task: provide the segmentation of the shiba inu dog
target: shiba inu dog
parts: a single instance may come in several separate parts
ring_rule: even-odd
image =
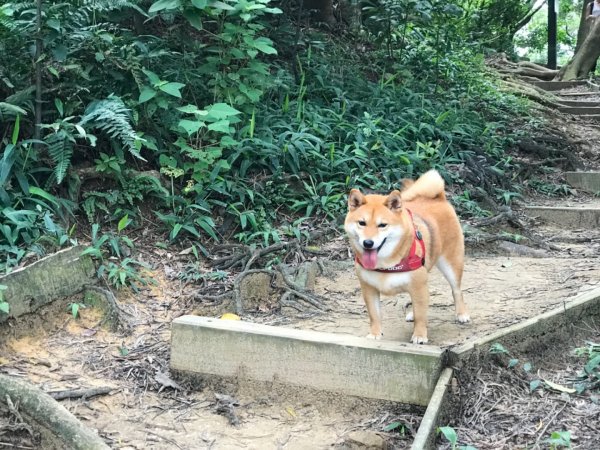
[[[345,220],[345,230],[355,254],[355,266],[370,319],[370,329],[369,338],[380,339],[382,334],[380,295],[391,295],[402,292],[408,292],[412,301],[413,311],[407,315],[406,320],[415,322],[411,342],[418,344],[427,343],[427,314],[429,301],[428,274],[433,266],[437,266],[451,286],[457,321],[465,324],[471,320],[462,296],[461,285],[464,262],[464,238],[459,221],[454,209],[446,199],[443,179],[437,171],[431,169],[415,181],[405,180],[402,192],[395,190],[387,195],[365,195],[355,188],[351,191],[348,198],[348,213]]]

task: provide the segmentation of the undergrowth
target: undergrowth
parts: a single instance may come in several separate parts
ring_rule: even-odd
[[[0,99],[1,143],[5,154],[0,162],[1,250],[7,255],[0,267],[4,272],[21,263],[28,251],[44,252],[43,240],[50,236],[61,246],[72,238],[63,231],[77,222],[97,234],[100,227],[112,229],[126,215],[133,230],[147,220],[160,224],[171,243],[190,239],[205,256],[212,243],[233,239],[249,245],[265,246],[306,233],[306,228],[337,219],[344,213],[346,192],[353,186],[382,192],[399,187],[401,178],[412,177],[436,167],[456,193],[455,202],[460,214],[485,215],[489,212],[477,202],[482,193],[506,204],[518,196],[512,159],[505,153],[528,128],[528,102],[499,92],[493,75],[484,68],[483,51],[459,10],[471,12],[465,1],[443,6],[427,1],[363,7],[363,24],[345,28],[341,34],[311,24],[309,12],[275,7],[267,0],[224,1],[220,2],[161,0],[148,4],[138,1],[85,0],[72,9],[71,1],[42,3],[42,57],[33,60],[25,49],[34,45],[35,11],[33,2],[5,3],[0,9],[0,68]],[[118,268],[105,263],[103,275],[118,286],[135,279],[137,261],[120,257]],[[34,73],[35,66],[42,73],[43,113],[36,119]],[[520,131],[511,128],[512,117],[520,117]],[[41,120],[39,139],[35,139],[36,120]]]

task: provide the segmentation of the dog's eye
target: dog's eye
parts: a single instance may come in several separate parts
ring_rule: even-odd
[[[377,226],[380,228],[386,228],[387,226],[387,224],[383,223],[382,223]]]
[[[366,221],[362,220],[358,221],[359,226],[366,226]]]

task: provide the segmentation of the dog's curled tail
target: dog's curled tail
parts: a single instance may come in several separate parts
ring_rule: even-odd
[[[401,194],[403,201],[411,201],[419,197],[423,197],[433,199],[445,199],[445,191],[444,193],[445,183],[438,171],[432,169],[425,173],[415,181],[407,180],[404,183],[404,188]]]

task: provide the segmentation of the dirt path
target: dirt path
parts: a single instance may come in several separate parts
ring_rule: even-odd
[[[422,409],[342,397],[279,386],[256,386],[242,380],[193,387],[188,383],[175,384],[168,376],[169,322],[178,315],[203,311],[183,300],[182,285],[165,275],[174,261],[167,260],[155,275],[159,283],[136,294],[122,292],[118,299],[135,320],[133,335],[126,336],[98,326],[102,312],[96,308],[85,308],[78,320],[67,314],[68,299],[45,309],[37,318],[31,318],[4,333],[0,356],[3,372],[27,378],[48,392],[109,385],[114,388],[113,394],[84,400],[68,400],[61,402],[87,425],[97,429],[114,449],[280,449],[352,448],[352,441],[394,442],[394,448],[408,448],[411,434],[418,428]],[[467,258],[464,282],[465,295],[473,317],[472,325],[460,326],[454,323],[452,302],[445,280],[434,270],[431,281],[430,338],[434,345],[449,346],[485,334],[560,305],[565,298],[598,286],[600,275],[598,260],[587,254],[600,240],[584,243],[563,242],[577,239],[576,233],[561,234],[548,228],[544,233],[554,236],[553,242],[564,247],[562,251],[540,258],[488,255],[472,255]],[[333,312],[301,318],[298,314],[283,315],[279,312],[248,314],[243,320],[365,336],[368,322],[356,277],[349,262],[341,262],[336,269],[318,278],[317,289],[326,299]],[[385,339],[408,341],[412,326],[403,320],[406,297],[384,299],[384,321]],[[394,430],[385,431],[394,422],[403,424]]]
[[[432,271],[430,286],[429,336],[430,344],[446,347],[473,339],[559,306],[565,299],[594,288],[600,286],[600,266],[597,259],[562,257],[535,258],[502,256],[467,257],[463,286],[466,300],[471,312],[472,322],[466,325],[455,324],[452,297],[446,281],[438,270]],[[368,318],[353,268],[349,263],[346,268],[318,279],[317,291],[326,298],[333,312],[307,319],[292,320],[291,325],[298,328],[358,335],[368,335]],[[409,300],[407,295],[395,297],[385,297],[382,302],[384,339],[389,340],[408,342],[412,333],[412,324],[406,323],[404,318],[409,309],[405,307]]]

